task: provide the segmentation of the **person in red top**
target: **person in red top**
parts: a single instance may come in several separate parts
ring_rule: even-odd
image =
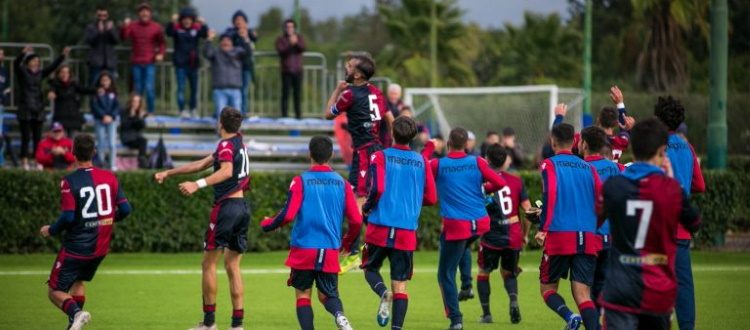
[[[131,40],[131,58],[133,86],[136,93],[142,95],[146,96],[148,113],[153,113],[155,104],[155,62],[159,62],[163,61],[166,50],[165,36],[161,25],[152,20],[152,9],[150,5],[146,3],[142,3],[137,8],[138,18],[137,22],[132,23],[130,19],[126,18],[121,29],[121,36],[122,40]]]
[[[56,122],[52,124],[52,128],[48,136],[40,142],[36,152],[36,161],[46,169],[68,169],[75,162],[75,158],[72,152],[73,146],[72,140],[66,136],[63,126],[60,123]]]

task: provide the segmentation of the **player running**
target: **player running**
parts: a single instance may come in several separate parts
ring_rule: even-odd
[[[468,132],[462,128],[454,128],[450,133],[448,144],[449,152],[446,157],[431,160],[432,173],[436,178],[437,189],[440,202],[440,213],[442,220],[442,232],[440,238],[438,276],[438,281],[441,291],[446,315],[450,320],[450,329],[463,329],[463,319],[459,307],[458,295],[456,281],[456,273],[460,260],[465,253],[466,247],[490,229],[490,220],[485,207],[483,191],[482,187],[485,182],[491,183],[494,188],[499,189],[506,186],[505,180],[489,168],[488,163],[483,158],[465,154],[465,148],[468,138]]]
[[[79,134],[74,138],[73,152],[76,162],[77,170],[65,176],[61,182],[61,215],[55,223],[41,227],[40,234],[44,237],[55,236],[65,231],[62,246],[54,263],[48,282],[48,296],[52,303],[68,315],[68,329],[79,330],[92,319],[90,313],[83,310],[85,299],[84,281],[92,280],[100,264],[108,252],[115,223],[121,221],[131,213],[131,207],[115,176],[111,172],[93,167],[91,160],[95,151],[95,143],[93,137],[87,134]]]
[[[344,314],[343,305],[338,292],[338,275],[340,268],[338,261],[339,250],[349,251],[360,232],[362,220],[351,186],[328,165],[333,153],[333,145],[329,137],[317,136],[310,139],[309,148],[312,164],[311,169],[294,178],[289,189],[289,197],[283,209],[273,218],[265,218],[260,224],[265,233],[296,221],[291,233],[290,252],[285,264],[291,268],[288,286],[295,287],[297,315],[301,330],[310,330],[314,328],[311,298],[313,282],[317,288],[319,300],[334,317],[338,329],[351,330],[351,325]],[[349,230],[342,240],[342,224],[344,215],[349,219]]]
[[[490,217],[490,230],[481,237],[478,258],[479,272],[477,276],[477,286],[479,298],[483,313],[479,323],[492,323],[493,319],[490,311],[490,286],[489,277],[492,272],[500,267],[505,289],[510,299],[509,310],[511,323],[516,324],[522,320],[518,300],[518,290],[517,277],[521,271],[518,266],[521,249],[526,245],[528,238],[529,222],[520,220],[519,207],[528,213],[531,209],[531,204],[521,178],[506,172],[512,162],[506,148],[498,144],[493,144],[487,150],[487,158],[492,169],[504,179],[507,186],[492,194],[487,197],[486,209]]]
[[[588,330],[597,329],[598,321],[597,312],[590,296],[590,288],[593,284],[599,238],[596,234],[597,226],[597,212],[600,208],[600,194],[601,184],[595,168],[578,157],[571,152],[574,139],[574,127],[564,123],[553,127],[551,134],[551,143],[556,155],[545,160],[541,166],[543,185],[543,202],[540,229],[535,238],[543,245],[543,254],[540,269],[541,293],[548,307],[565,320],[567,329],[578,329],[582,322]],[[573,297],[578,307],[580,315],[572,313],[561,296],[557,293],[560,278],[568,278],[569,272]],[[557,108],[565,106],[561,103]]]
[[[364,204],[367,193],[367,177],[371,155],[375,152],[384,149],[380,140],[380,132],[384,126],[381,120],[385,119],[390,124],[394,119],[386,104],[386,100],[379,88],[368,81],[375,74],[375,65],[372,59],[366,56],[356,55],[350,57],[345,66],[346,80],[339,82],[329,99],[327,106],[324,110],[326,119],[333,119],[344,112],[348,120],[347,126],[352,139],[353,157],[348,180],[354,189],[359,207]],[[358,236],[356,243],[350,254],[342,261],[342,274],[358,267],[361,263],[359,255],[360,241]]]
[[[705,184],[699,161],[692,146],[675,132],[685,118],[685,110],[679,101],[670,97],[664,98],[660,97],[657,102],[654,113],[659,120],[666,125],[669,130],[669,141],[666,152],[675,178],[680,184],[683,190],[688,196],[692,193],[700,193],[705,192]],[[677,238],[677,256],[675,260],[678,288],[675,310],[680,330],[692,330],[695,326],[695,297],[690,252],[691,234],[682,225],[678,225]]]
[[[214,204],[212,208],[208,228],[205,235],[202,269],[202,291],[204,320],[192,330],[216,330],[215,317],[217,288],[216,265],[221,253],[224,253],[224,262],[227,273],[233,307],[231,329],[238,330],[243,329],[244,309],[243,301],[244,291],[240,268],[241,257],[247,248],[247,234],[250,217],[250,212],[244,197],[244,192],[249,186],[249,160],[242,136],[239,132],[242,121],[242,114],[236,109],[227,106],[221,111],[218,126],[221,139],[214,153],[200,160],[172,169],[156,173],[155,180],[160,184],[170,176],[200,172],[212,166],[214,171],[211,175],[193,182],[187,181],[179,184],[180,191],[186,196],[190,196],[199,190],[208,186],[214,186]]]
[[[603,187],[604,203],[604,214],[610,219],[613,239],[608,277],[599,302],[605,309],[606,330],[631,329],[669,329],[670,314],[674,306],[677,293],[677,276],[675,272],[677,241],[675,236],[679,223],[693,233],[701,223],[698,209],[693,207],[686,192],[682,190],[678,181],[667,176],[661,167],[665,160],[670,139],[667,127],[655,119],[646,119],[635,125],[632,131],[632,151],[636,161],[624,171],[622,175],[609,178]]]
[[[417,134],[417,124],[409,117],[398,117],[392,125],[393,138],[396,143],[391,147],[373,154],[370,168],[371,190],[363,209],[368,221],[365,237],[364,262],[361,267],[365,270],[365,278],[373,291],[379,296],[380,302],[376,319],[380,326],[386,326],[391,318],[391,303],[393,316],[391,327],[394,330],[402,329],[408,305],[407,281],[411,279],[413,268],[413,253],[417,245],[416,231],[422,205],[435,205],[437,198],[435,184],[431,169],[426,158],[410,149],[409,144]],[[390,262],[391,291],[388,289],[380,273],[380,269],[387,258]]]

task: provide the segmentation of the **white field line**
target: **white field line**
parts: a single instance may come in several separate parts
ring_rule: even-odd
[[[163,269],[165,270],[153,269],[132,270],[124,269],[102,269],[97,272],[97,275],[201,275],[201,269]],[[750,272],[750,266],[693,266],[693,272],[697,273],[706,272]],[[249,275],[260,275],[289,274],[289,268],[260,268],[258,269],[242,269],[241,273]],[[17,271],[0,271],[0,276],[32,276],[47,275],[51,272],[48,270],[19,270]],[[415,268],[413,273],[437,273],[437,268]],[[523,272],[533,273],[537,273],[540,271],[535,267],[525,267]],[[224,270],[218,270],[217,273],[224,273]],[[382,271],[388,273],[387,268]]]

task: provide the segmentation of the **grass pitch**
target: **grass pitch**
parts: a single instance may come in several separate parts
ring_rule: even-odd
[[[88,283],[85,309],[92,313],[92,321],[85,329],[187,329],[202,320],[200,284],[200,254],[114,254],[105,258],[93,282]],[[750,329],[750,254],[694,251],[692,256],[696,287],[697,329]],[[0,329],[65,329],[66,317],[47,300],[45,282],[54,259],[52,254],[0,255],[0,279],[4,285],[4,297],[0,301]],[[286,286],[289,271],[283,265],[286,252],[247,254],[243,261],[245,288],[245,327],[249,329],[298,329],[293,289]],[[521,258],[521,266],[524,270],[519,279],[520,302],[523,319],[519,325],[510,325],[507,310],[507,298],[499,275],[493,273],[491,302],[495,324],[487,325],[476,322],[482,312],[477,298],[461,303],[465,329],[556,329],[564,327],[562,321],[544,305],[539,293],[538,274],[539,252],[524,252]],[[449,323],[444,314],[436,279],[437,253],[417,251],[415,255],[415,272],[413,280],[408,284],[410,301],[405,327],[412,329],[445,329]],[[347,315],[355,329],[381,329],[374,320],[378,299],[367,286],[361,271],[355,271],[340,277],[340,292]],[[220,329],[228,329],[230,321],[231,307],[225,275],[220,274],[217,308],[217,322]],[[315,324],[318,329],[335,329],[332,318],[318,302],[314,301]],[[568,282],[562,281],[561,292],[570,307],[575,308],[568,289]]]

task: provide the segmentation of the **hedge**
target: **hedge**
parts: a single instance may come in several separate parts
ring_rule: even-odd
[[[189,198],[182,196],[177,189],[178,182],[196,177],[170,178],[162,185],[155,184],[151,179],[153,171],[119,172],[118,177],[134,209],[132,216],[117,225],[112,243],[112,250],[118,252],[175,252],[200,251],[212,200],[211,189],[204,190]],[[59,239],[42,239],[37,233],[40,227],[53,221],[59,215],[59,180],[65,174],[61,172],[29,172],[14,170],[0,170],[0,253],[53,252],[59,245]],[[696,197],[696,202],[702,209],[705,226],[697,236],[697,242],[704,246],[721,243],[721,235],[729,229],[748,229],[750,201],[747,197],[750,189],[750,179],[747,172],[718,172],[706,171],[708,193]],[[283,206],[288,185],[294,174],[288,173],[255,173],[252,180],[252,190],[247,197],[252,209],[252,224],[249,231],[249,250],[254,251],[265,251],[287,249],[289,227],[279,233],[263,234],[258,225],[263,216],[271,216]],[[440,230],[440,224],[437,207],[427,207],[423,209],[419,233],[421,249],[436,249]],[[534,172],[524,172],[522,175],[532,201],[540,198],[540,176]]]

